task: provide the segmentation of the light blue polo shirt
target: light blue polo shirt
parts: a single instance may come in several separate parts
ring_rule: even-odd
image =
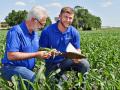
[[[65,32],[64,33],[60,32],[60,30],[58,28],[58,24],[59,20],[58,22],[47,27],[42,31],[39,42],[40,47],[44,47],[53,48],[57,49],[57,50],[62,52],[66,52],[66,48],[69,43],[71,42],[76,49],[79,49],[80,47],[80,36],[78,30],[76,30],[73,26],[69,26]],[[53,59],[51,56],[51,58],[46,60],[46,62],[50,62],[57,63],[63,60],[64,58],[65,57],[57,56]]]
[[[30,53],[38,51],[39,45],[39,40],[37,32],[33,32],[30,34],[26,26],[25,22],[23,22],[19,25],[17,25],[10,29],[7,34],[6,43],[6,48],[5,52],[4,57],[2,60],[2,64],[6,65],[19,66],[23,66],[28,68],[29,69],[33,69],[35,64],[35,58],[28,59],[22,60],[18,60],[14,61],[16,60],[13,61],[8,59],[7,54],[7,52],[23,52]]]

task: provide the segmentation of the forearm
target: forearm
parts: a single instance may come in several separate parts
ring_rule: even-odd
[[[31,53],[18,52],[8,52],[7,55],[9,60],[21,60],[28,59],[32,58],[37,57],[37,52]]]

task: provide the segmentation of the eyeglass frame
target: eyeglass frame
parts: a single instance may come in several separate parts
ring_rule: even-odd
[[[37,20],[38,23],[42,26],[46,25],[42,23],[36,18],[33,19]]]

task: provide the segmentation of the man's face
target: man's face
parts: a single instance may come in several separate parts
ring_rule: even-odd
[[[40,20],[36,18],[34,18],[34,29],[37,30],[35,29],[39,29],[43,28],[46,22],[46,17],[41,18]]]
[[[64,26],[64,27],[68,28],[67,27],[72,24],[74,18],[74,14],[66,13],[62,13],[59,17],[61,22]]]

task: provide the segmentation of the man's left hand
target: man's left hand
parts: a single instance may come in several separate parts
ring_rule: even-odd
[[[81,60],[79,59],[72,59],[74,63],[80,63]]]

